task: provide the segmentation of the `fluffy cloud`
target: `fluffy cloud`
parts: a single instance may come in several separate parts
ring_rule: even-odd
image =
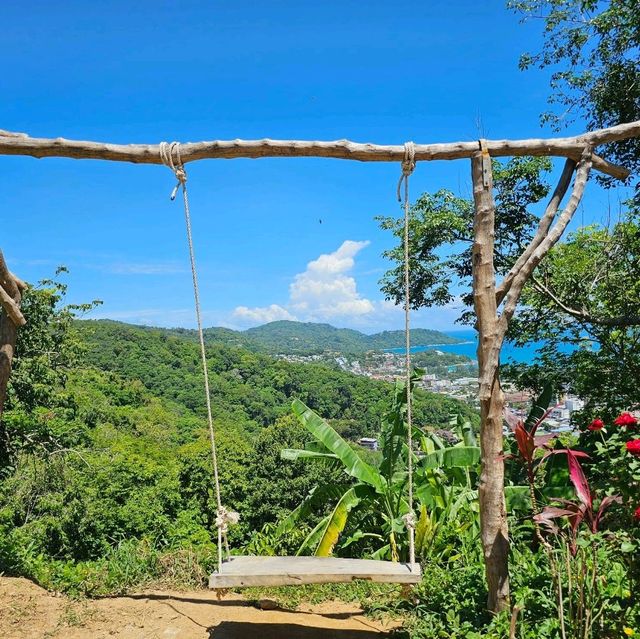
[[[270,306],[264,307],[257,307],[251,308],[244,306],[238,306],[234,311],[233,316],[243,321],[254,323],[266,323],[278,320],[296,320],[296,317],[280,305],[272,304]]]
[[[355,279],[347,273],[353,268],[356,255],[364,248],[369,245],[369,241],[358,241],[346,240],[335,252],[321,255],[316,259],[308,263],[305,271],[296,275],[289,287],[289,303],[285,306],[274,304],[267,307],[249,308],[241,305],[235,309],[233,315],[242,321],[262,323],[282,319],[300,319],[306,321],[325,321],[337,318],[352,318],[365,316],[375,310],[374,304],[369,300],[358,293]]]
[[[357,316],[371,313],[374,309],[372,302],[358,294],[355,279],[345,274],[353,268],[355,255],[368,245],[368,241],[359,242],[347,240],[334,252],[322,255],[315,260],[308,263],[306,271],[295,276],[290,286],[290,305],[296,312],[314,320],[323,320],[343,316]]]

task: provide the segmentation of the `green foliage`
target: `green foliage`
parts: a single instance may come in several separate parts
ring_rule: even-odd
[[[63,305],[68,286],[59,280],[44,280],[36,286],[29,287],[23,295],[21,310],[27,321],[26,325],[19,330],[5,410],[12,413],[11,419],[5,418],[1,426],[3,432],[0,438],[0,477],[11,469],[17,454],[21,451],[32,451],[38,448],[49,450],[74,444],[77,434],[68,428],[64,421],[51,419],[47,409],[64,403],[65,399],[58,394],[63,389],[70,370],[77,366],[83,354],[84,346],[73,326],[74,317],[96,306],[99,302],[77,305]],[[56,272],[57,277],[67,271],[60,267]]]
[[[261,431],[258,435],[246,461],[252,472],[250,489],[246,497],[243,518],[249,529],[268,533],[270,528],[263,528],[281,519],[298,505],[321,478],[324,471],[323,467],[304,463],[303,461],[282,463],[281,454],[282,449],[293,448],[304,448],[310,438],[307,432],[293,415],[286,415]]]
[[[329,351],[345,353],[360,353],[370,350],[379,350],[404,347],[404,331],[385,331],[377,334],[367,335],[352,329],[336,328],[327,324],[297,322],[282,320],[249,329],[244,333],[259,343],[268,352],[274,353],[313,354]],[[427,329],[412,329],[411,334],[413,344],[424,345],[457,343],[457,339],[441,332]]]
[[[458,197],[449,191],[441,190],[434,194],[424,193],[410,209],[410,282],[412,306],[416,308],[447,304],[453,300],[460,285],[470,290],[471,272],[471,245],[473,238],[473,204],[471,200]],[[530,238],[538,218],[528,211],[529,206],[540,201],[547,195],[549,188],[542,176],[551,169],[550,161],[545,158],[516,157],[505,163],[494,162],[494,191],[496,204],[495,251],[495,266],[498,275],[506,273]],[[403,220],[391,218],[380,218],[381,227],[392,231],[399,241],[399,245],[384,254],[397,265],[386,273],[381,283],[386,297],[400,304],[403,299],[403,251],[401,241],[403,230]],[[472,303],[468,292],[464,297],[467,304]]]
[[[328,324],[280,320],[242,331],[235,331],[220,327],[204,329],[206,344],[220,344],[233,347],[238,347],[254,352],[289,355],[313,355],[327,353],[335,353],[362,354],[370,350],[380,350],[404,347],[404,331],[386,331],[370,335],[365,334],[353,329],[337,328]],[[458,339],[438,331],[426,329],[412,329],[412,343],[423,345],[458,343]],[[164,332],[169,335],[195,342],[197,341],[197,331],[185,329],[171,329]],[[155,330],[141,327],[142,330]]]
[[[521,313],[513,320],[509,334],[517,343],[544,340],[545,344],[534,365],[504,366],[505,375],[520,386],[535,388],[546,381],[552,381],[554,386],[574,393],[587,402],[580,422],[587,423],[595,416],[611,420],[621,411],[640,402],[637,380],[640,376],[640,237],[640,214],[632,207],[629,215],[608,229],[598,226],[584,228],[570,235],[565,243],[557,245],[538,268],[532,286],[525,288]],[[568,343],[577,347],[573,352],[566,352]]]
[[[74,322],[74,314],[89,307],[62,307],[63,285],[49,284],[31,289],[24,306],[30,324],[21,335],[9,407],[3,421],[12,436],[14,462],[0,482],[0,571],[31,576],[47,586],[80,594],[104,594],[163,579],[202,584],[216,557],[215,500],[198,349],[189,333],[132,327],[111,322]],[[292,552],[327,513],[322,507],[286,534],[274,524],[299,503],[325,475],[327,467],[298,462],[281,463],[280,449],[308,446],[311,436],[288,411],[293,396],[328,412],[337,428],[347,437],[376,432],[393,390],[392,386],[321,365],[293,364],[235,347],[208,345],[223,502],[242,513],[240,524],[229,531],[233,547],[263,552]],[[452,405],[473,412],[455,401],[420,392],[415,411],[425,423],[443,424]],[[376,462],[376,453],[368,453],[366,463]]]
[[[380,439],[381,459],[377,468],[368,463],[324,420],[297,399],[293,404],[293,410],[307,430],[313,435],[319,447],[312,450],[285,450],[282,457],[323,463],[337,461],[340,468],[328,476],[287,519],[283,529],[288,530],[311,510],[312,505],[323,495],[338,494],[338,499],[332,509],[309,534],[299,551],[313,550],[317,556],[328,556],[332,554],[349,521],[351,534],[341,545],[341,549],[353,550],[352,546],[365,541],[373,557],[389,557],[395,561],[406,554],[406,526],[402,518],[411,509],[405,498],[408,477],[406,456],[415,454],[406,447],[407,427],[405,420],[407,391],[399,382],[395,390],[393,403],[383,420]],[[351,479],[344,485],[344,473]],[[412,389],[417,377],[411,379]],[[353,510],[356,517],[349,517]]]
[[[550,103],[559,106],[559,111],[542,114],[542,120],[550,122],[557,130],[581,116],[586,118],[591,129],[611,126],[640,119],[640,7],[637,0],[509,0],[508,6],[523,15],[523,19],[543,18],[543,46],[539,52],[523,54],[519,66],[524,69],[535,67],[552,69]],[[637,173],[640,168],[640,140],[632,139],[608,145],[604,155]]]
[[[384,382],[350,374],[321,364],[293,363],[240,349],[211,343],[207,349],[213,403],[214,417],[224,423],[237,425],[247,432],[258,432],[289,413],[291,400],[297,398],[329,420],[344,437],[352,439],[377,433],[382,416],[393,394],[392,386]],[[127,379],[139,380],[154,394],[174,401],[201,416],[205,415],[198,345],[190,340],[161,329],[147,329],[106,321],[78,322],[78,328],[88,345],[87,361],[99,368],[116,372]],[[421,391],[416,394],[415,422],[426,426],[447,424],[449,413],[457,410],[471,416],[475,413],[461,402],[439,395]]]

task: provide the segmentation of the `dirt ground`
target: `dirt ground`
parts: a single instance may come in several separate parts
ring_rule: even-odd
[[[340,602],[331,602],[294,611],[278,609],[272,610],[256,608],[237,594],[230,594],[218,602],[214,593],[206,591],[181,592],[165,591],[151,591],[127,596],[80,601],[74,601],[62,596],[55,596],[25,579],[0,577],[0,638],[5,639],[252,639],[380,639],[388,636],[388,627],[363,617],[357,605]]]

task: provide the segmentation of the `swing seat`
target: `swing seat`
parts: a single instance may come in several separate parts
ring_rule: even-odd
[[[422,574],[420,566],[417,562],[412,568],[411,564],[386,561],[327,557],[303,556],[267,557],[249,556],[235,556],[222,563],[218,572],[214,572],[209,578],[209,589],[242,588],[256,586],[276,586],[333,583],[346,583],[356,580],[363,580],[386,583],[416,584],[420,582]]]

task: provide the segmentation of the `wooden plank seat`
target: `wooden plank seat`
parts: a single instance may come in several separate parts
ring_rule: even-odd
[[[419,564],[415,564],[413,568],[407,563],[385,561],[306,556],[266,557],[248,556],[237,556],[223,562],[219,570],[210,576],[209,585],[211,589],[241,588],[256,586],[274,586],[328,583],[343,583],[355,580],[365,580],[378,582],[415,584],[421,581],[421,569]]]

